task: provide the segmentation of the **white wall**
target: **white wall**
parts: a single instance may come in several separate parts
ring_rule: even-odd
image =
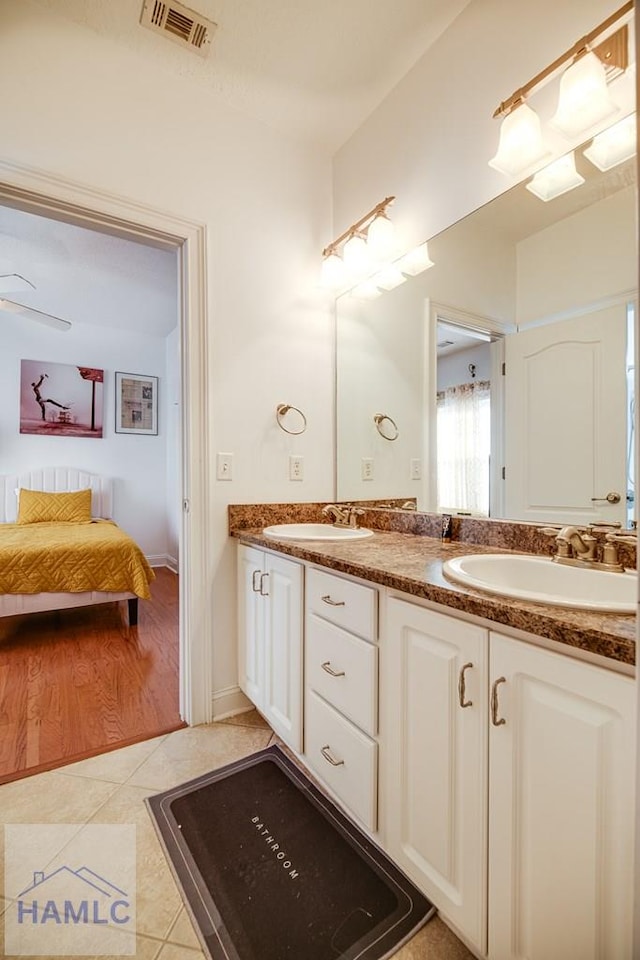
[[[166,358],[166,381],[163,391],[165,398],[165,416],[163,421],[166,425],[166,467],[167,489],[167,553],[170,565],[178,569],[181,514],[181,434],[180,425],[181,403],[180,364],[180,331],[177,327],[165,340]]]
[[[4,474],[21,472],[47,466],[70,466],[109,476],[114,479],[113,517],[138,542],[147,556],[163,557],[167,554],[166,451],[166,416],[160,411],[158,437],[115,434],[114,387],[114,371],[138,372],[159,377],[161,399],[165,374],[165,340],[75,324],[64,333],[12,315],[1,314],[2,348],[0,352],[0,383],[2,387],[2,402],[0,406],[0,472]],[[20,363],[22,359],[37,360],[102,368],[105,372],[103,438],[52,437],[19,433]]]
[[[235,454],[234,481],[214,484],[209,548],[212,576],[210,602],[214,631],[214,686],[220,692],[236,685],[234,545],[227,540],[226,503],[331,498],[333,482],[332,396],[332,323],[328,303],[319,299],[315,287],[321,249],[330,237],[330,159],[227,107],[197,84],[162,73],[161,54],[154,64],[83,28],[56,16],[28,0],[3,4],[0,40],[0,88],[11,93],[3,98],[1,156],[207,224],[208,232],[209,351],[207,359],[212,397],[210,410],[211,448]],[[288,437],[275,426],[275,406],[283,400],[304,409],[310,426],[301,438]],[[305,455],[305,482],[291,483],[286,477],[289,451]]]
[[[473,378],[469,369],[469,364],[474,364],[476,368],[475,373],[475,380],[491,380],[491,351],[489,343],[482,343],[476,346],[471,347],[438,358],[437,367],[437,390],[441,391],[453,386],[472,382]]]

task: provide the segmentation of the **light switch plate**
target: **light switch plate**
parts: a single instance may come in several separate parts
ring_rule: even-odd
[[[233,472],[233,453],[217,453],[216,474],[218,480],[227,481],[232,480]]]
[[[420,458],[410,459],[410,480],[421,480],[421,462]]]
[[[374,462],[373,458],[362,458],[361,463],[361,479],[364,481],[369,480],[373,480],[374,476]]]

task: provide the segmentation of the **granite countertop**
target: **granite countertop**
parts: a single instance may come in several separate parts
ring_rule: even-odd
[[[624,615],[577,610],[494,596],[453,583],[443,575],[442,565],[445,560],[471,553],[498,553],[523,552],[464,542],[445,544],[433,537],[376,529],[372,537],[349,542],[287,541],[264,537],[261,527],[238,528],[230,530],[233,536],[245,542],[398,590],[495,623],[554,641],[631,666],[635,664],[636,615]]]

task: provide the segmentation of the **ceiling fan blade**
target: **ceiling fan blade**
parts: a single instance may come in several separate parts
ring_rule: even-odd
[[[0,294],[12,292],[18,292],[29,291],[32,289],[36,289],[33,283],[17,273],[0,275]]]
[[[1,310],[36,321],[62,331],[66,331],[70,329],[72,325],[69,321],[62,319],[16,302],[2,298],[0,298],[0,310]]]

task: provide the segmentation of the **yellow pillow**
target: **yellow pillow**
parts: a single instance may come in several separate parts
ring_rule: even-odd
[[[62,493],[51,493],[26,489],[20,489],[17,524],[26,524],[42,522],[85,522],[91,520],[91,489]]]

